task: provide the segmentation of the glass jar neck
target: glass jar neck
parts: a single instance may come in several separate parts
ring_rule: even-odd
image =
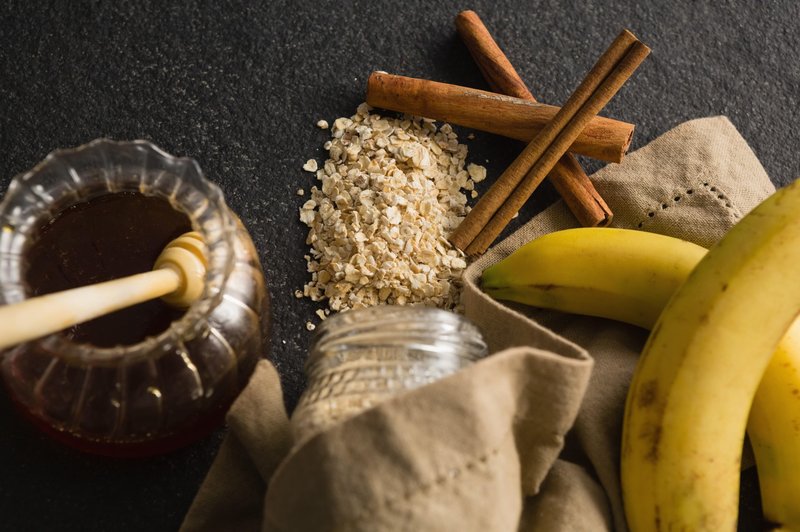
[[[68,207],[105,194],[132,191],[166,200],[175,209],[188,217],[194,230],[202,235],[208,250],[208,264],[203,295],[183,315],[160,334],[132,345],[108,348],[72,343],[62,335],[53,335],[37,340],[45,344],[48,350],[66,357],[91,358],[93,362],[114,361],[121,357],[144,356],[156,349],[170,349],[180,339],[190,338],[200,331],[204,321],[222,297],[222,290],[233,266],[233,236],[236,229],[235,220],[225,204],[221,191],[204,177],[196,160],[172,157],[147,141],[118,142],[105,139],[100,139],[77,148],[53,152],[32,170],[13,178],[0,207],[0,304],[12,304],[26,299],[32,291],[25,281],[26,253],[41,226]]]
[[[338,314],[324,321],[318,329],[312,343],[306,371],[310,378],[316,372],[338,366],[343,360],[357,354],[362,349],[378,350],[387,361],[396,354],[402,358],[407,357],[409,352],[414,352],[426,358],[450,359],[455,366],[465,366],[485,356],[487,347],[477,327],[460,315],[439,309],[423,307],[377,306],[365,309],[353,310]]]

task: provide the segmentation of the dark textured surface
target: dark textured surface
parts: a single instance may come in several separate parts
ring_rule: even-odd
[[[800,175],[798,90],[800,79],[799,3],[787,1],[760,4],[743,0],[712,6],[697,2],[583,2],[579,1],[371,2],[173,2],[39,2],[6,0],[0,14],[0,187],[58,147],[76,146],[98,137],[149,139],[170,153],[195,157],[248,227],[262,256],[274,304],[274,338],[271,355],[282,375],[288,406],[294,405],[303,384],[302,365],[309,336],[303,325],[316,307],[291,295],[305,280],[305,229],[297,220],[298,188],[310,189],[314,178],[300,169],[308,157],[322,158],[327,133],[314,127],[315,121],[351,114],[364,97],[365,81],[372,69],[486,88],[453,28],[453,18],[460,9],[476,9],[541,102],[562,103],[621,27],[628,27],[655,50],[646,63],[606,109],[605,114],[638,124],[633,149],[688,118],[727,114],[753,148],[777,186]],[[222,439],[222,431],[184,451],[146,461],[118,462],[79,455],[50,443],[15,415],[5,396],[0,397],[0,530],[169,530],[177,528]],[[471,161],[488,162],[490,176],[496,176],[520,148],[515,143],[480,133],[470,143]],[[755,530],[757,501],[754,474],[746,473],[743,530]],[[545,185],[515,223],[520,223],[556,198],[551,188]],[[589,160],[586,168],[597,169],[599,164]]]

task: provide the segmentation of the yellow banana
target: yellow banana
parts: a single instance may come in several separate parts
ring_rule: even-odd
[[[623,488],[629,521],[633,530],[680,528],[716,530],[735,527],[742,432],[738,432],[757,381],[769,356],[746,356],[745,351],[763,349],[765,333],[786,328],[779,323],[765,331],[759,330],[760,317],[754,314],[749,323],[741,324],[746,308],[772,317],[771,299],[763,296],[759,307],[740,294],[757,289],[757,282],[748,278],[748,271],[765,270],[756,276],[769,285],[773,297],[782,298],[786,308],[800,304],[796,291],[781,292],[785,277],[792,270],[781,250],[800,259],[800,234],[797,217],[792,212],[800,203],[797,183],[764,203],[721,243],[701,271],[677,299],[678,310],[671,310],[648,343],[649,360],[638,367],[627,406],[623,455]],[[635,231],[600,229],[578,229],[554,233],[531,242],[484,273],[483,288],[494,296],[539,306],[611,318],[650,328],[668,299],[705,253],[704,249],[676,239]],[[775,352],[755,395],[747,428],[756,457],[765,516],[777,526],[800,530],[800,397],[800,319]],[[709,417],[708,426],[692,426]]]
[[[800,319],[796,319],[788,333],[782,339],[763,376],[752,405],[748,421],[747,431],[756,461],[764,516],[774,529],[799,531],[800,527]]]
[[[587,315],[609,318],[650,329],[666,303],[707,251],[702,247],[689,242],[658,234],[615,228],[579,228],[559,231],[542,236],[521,247],[504,260],[486,269],[482,274],[481,288],[492,297],[540,307]]]

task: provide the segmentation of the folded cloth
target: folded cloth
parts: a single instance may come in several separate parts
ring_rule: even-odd
[[[293,447],[277,374],[271,364],[263,360],[227,417],[230,430],[182,525],[182,530],[501,530],[626,530],[619,485],[619,444],[626,389],[647,333],[635,327],[605,320],[502,304],[485,296],[477,284],[482,270],[538,235],[578,225],[561,201],[548,208],[469,267],[465,273],[464,313],[482,329],[493,355],[452,376],[395,397]],[[754,154],[726,117],[687,121],[627,157],[622,164],[606,166],[592,180],[615,213],[615,226],[669,234],[709,247],[774,188]]]

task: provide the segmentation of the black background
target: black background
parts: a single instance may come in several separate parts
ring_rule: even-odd
[[[476,9],[540,101],[561,104],[622,27],[628,27],[654,49],[650,57],[603,113],[636,124],[633,150],[686,119],[722,114],[729,116],[753,149],[778,187],[800,175],[798,91],[800,87],[800,4],[793,2],[673,2],[487,1],[295,2],[191,1],[187,2],[64,2],[5,1],[0,9],[0,186],[4,190],[12,176],[30,168],[55,148],[76,146],[99,137],[150,140],[170,153],[197,158],[208,177],[221,186],[231,207],[242,217],[259,249],[272,295],[274,332],[270,356],[281,373],[288,408],[292,408],[303,386],[302,366],[310,334],[304,327],[317,306],[292,295],[307,279],[304,260],[306,228],[296,219],[303,200],[295,191],[312,187],[314,177],[300,168],[311,156],[324,161],[322,145],[330,133],[315,128],[317,120],[351,115],[364,98],[366,78],[373,69],[483,88],[487,88],[454,30],[453,18],[461,9]],[[119,462],[81,455],[50,442],[15,415],[5,395],[0,398],[0,530],[170,530],[178,527],[224,435],[224,428],[189,448],[147,461]],[[470,143],[470,161],[488,165],[490,178],[498,175],[520,149],[520,144],[479,132]],[[742,529],[755,529],[755,479],[747,473]],[[509,231],[557,198],[546,183]],[[591,172],[601,166],[597,161],[584,161]]]

